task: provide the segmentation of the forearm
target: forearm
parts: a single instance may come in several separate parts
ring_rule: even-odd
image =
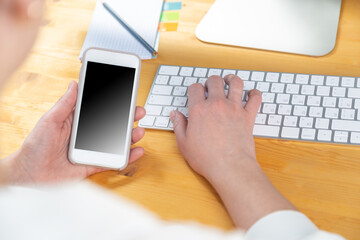
[[[277,191],[263,172],[256,161],[240,161],[229,170],[220,175],[220,172],[215,176],[208,178],[211,183],[218,192],[234,222],[237,227],[243,229],[248,229],[258,220],[266,215],[279,210],[295,210],[295,207],[284,197]]]

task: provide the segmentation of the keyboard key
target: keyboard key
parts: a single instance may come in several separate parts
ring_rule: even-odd
[[[205,85],[206,80],[207,82],[207,78],[201,78],[199,79],[199,83],[201,83],[204,87]]]
[[[282,128],[281,137],[285,138],[296,139],[298,139],[299,138],[300,128],[288,127],[284,127]]]
[[[330,130],[318,130],[318,132],[317,139],[321,141],[326,141],[330,142],[332,137],[332,131]]]
[[[293,94],[298,94],[300,89],[300,85],[296,84],[287,84],[286,91],[286,93]]]
[[[317,88],[316,95],[321,96],[329,96],[330,94],[330,87],[328,86],[318,86]]]
[[[339,98],[339,105],[338,103],[339,108],[351,108],[352,106],[352,99],[346,98]]]
[[[309,80],[309,75],[301,74],[297,74],[296,77],[296,81],[294,81],[298,84],[308,84]]]
[[[265,114],[257,114],[255,121],[255,124],[264,124],[266,123],[267,115]]]
[[[339,109],[335,108],[326,108],[325,113],[325,118],[338,118],[339,114]]]
[[[350,142],[354,144],[360,144],[360,132],[352,132],[351,135]]]
[[[193,70],[193,68],[191,67],[182,67],[179,74],[181,76],[192,76]]]
[[[339,86],[339,82],[340,78],[336,76],[327,76],[326,81],[326,85],[329,86]]]
[[[187,100],[187,98],[185,97],[175,97],[174,101],[173,106],[178,106],[182,107],[186,106]]]
[[[309,85],[303,85],[301,89],[301,94],[308,95],[314,95],[315,90],[315,86]]]
[[[358,78],[357,81],[357,87],[360,87],[360,78]]]
[[[150,116],[146,115],[143,119],[140,120],[140,124],[144,126],[150,126],[150,127],[154,125],[155,119],[155,117],[154,116]]]
[[[155,95],[151,95],[148,101],[150,103],[148,104],[155,105],[161,105],[170,106],[172,102],[173,98],[172,96],[163,96]]]
[[[284,123],[283,121],[284,126],[290,126],[295,127],[297,126],[298,118],[299,117],[291,116],[285,116],[284,119]]]
[[[282,73],[281,76],[280,82],[285,83],[293,83],[294,79],[295,74],[294,76],[294,74],[286,73]]]
[[[312,75],[311,78],[311,84],[314,85],[323,85],[324,83],[324,76],[318,75]]]
[[[354,120],[355,118],[355,110],[353,109],[342,109],[341,112],[341,119],[350,120]],[[360,132],[360,129],[359,130]]]
[[[262,72],[253,71],[251,75],[251,80],[256,81],[264,81],[264,78],[265,74],[266,73]]]
[[[321,107],[310,107],[309,112],[309,116],[311,117],[315,117],[319,118],[322,117],[323,113],[323,108]]]
[[[161,95],[170,95],[172,91],[173,87],[171,86],[155,85],[154,86],[152,90],[152,94]]]
[[[353,98],[360,98],[360,89],[358,88],[349,88],[348,91],[348,97]]]
[[[302,128],[312,128],[314,119],[313,118],[305,117],[300,117],[299,126]]]
[[[340,87],[333,87],[332,95],[335,97],[345,97],[346,88]]]
[[[304,128],[303,130],[302,128],[301,138],[305,140],[315,140],[316,132],[316,131],[317,130],[313,129]]]
[[[292,100],[291,104],[292,103],[294,105],[304,105],[305,103],[305,96],[301,95],[293,95]]]
[[[185,77],[185,79],[183,85],[188,87],[193,84],[197,82],[197,78],[191,77]]]
[[[236,71],[234,70],[229,70],[225,69],[227,70],[223,70],[222,76],[223,78],[227,75],[232,74],[236,75]]]
[[[255,82],[249,81],[244,81],[244,90],[250,91],[249,90],[255,89]]]
[[[280,128],[279,126],[273,126],[263,125],[259,125],[255,124],[254,127],[253,133],[255,136],[272,137],[277,137],[279,136]]]
[[[159,75],[158,75],[155,82],[157,83],[155,84],[160,84],[165,85],[167,84],[169,80],[169,76]]]
[[[284,89],[285,85],[281,83],[272,83],[271,90],[271,92],[276,93],[283,93],[284,91]]]
[[[268,122],[269,125],[275,125],[279,126],[281,125],[282,117],[283,116],[277,115],[269,115]]]
[[[198,77],[205,78],[207,73],[207,69],[205,68],[195,68],[194,74],[193,75],[194,77]]]
[[[256,90],[257,89],[261,92],[268,92],[270,87],[270,83],[266,82],[258,82],[256,86]]]
[[[188,117],[188,108],[178,108],[178,111],[182,113],[187,119]]]
[[[274,93],[270,93],[264,92],[266,93],[262,93],[262,102],[265,103],[273,103],[275,99],[275,95]]]
[[[329,129],[329,126],[330,120],[325,118],[317,118],[315,124],[315,128],[318,129]]]
[[[159,106],[147,105],[145,109],[146,109],[146,114],[149,115],[160,115],[162,110],[162,106]]]
[[[171,112],[177,109],[176,107],[164,107],[164,109],[162,113],[163,116],[168,117],[169,117]]]
[[[355,78],[349,77],[342,77],[341,84],[341,86],[346,87],[354,87],[355,82]]]
[[[169,123],[169,119],[170,121],[169,117],[157,117],[155,122],[155,126],[157,127],[161,127],[164,128],[168,127]]]
[[[263,105],[263,109],[262,111],[263,113],[274,114],[276,113],[276,106],[278,105],[274,104],[271,104],[267,103]]]
[[[332,122],[331,129],[335,130],[346,131],[354,131],[359,132],[360,130],[360,121],[356,121],[342,120],[332,120]]]
[[[354,108],[356,109],[360,109],[360,99],[355,99]]]
[[[208,77],[215,75],[217,76],[221,76],[221,74],[222,70],[220,69],[209,69],[208,73]]]
[[[267,74],[266,72],[266,77],[265,81],[268,82],[278,82],[279,80],[280,73],[279,75],[279,73],[269,72]]]
[[[170,79],[170,85],[180,85],[178,86],[182,85],[183,77],[176,76],[172,76]]]
[[[292,110],[292,106],[290,105],[288,105],[280,104],[278,110],[278,114],[285,115],[290,115]]]
[[[174,88],[173,95],[176,96],[185,96],[186,94],[187,88],[185,87],[180,87],[178,86]]]
[[[241,79],[245,81],[245,80],[249,80],[250,75],[250,71],[243,71],[239,70],[237,73],[237,74]]]
[[[323,107],[336,107],[336,103],[337,99],[334,97],[324,97],[323,100]]]
[[[307,105],[310,106],[320,106],[321,98],[322,97],[316,96],[308,96],[307,101]]]
[[[277,94],[277,96],[276,103],[283,104],[288,104],[290,101],[290,94]]]
[[[335,131],[334,136],[334,140],[335,142],[346,143],[348,140],[348,132],[340,131]]]
[[[298,116],[305,116],[307,115],[307,111],[308,107],[306,106],[295,106],[294,109],[293,115]]]
[[[159,74],[166,75],[178,75],[178,74],[180,67],[174,66],[161,66],[159,72]]]

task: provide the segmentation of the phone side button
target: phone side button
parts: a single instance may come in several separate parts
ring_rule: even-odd
[[[144,118],[140,120],[140,124],[143,126],[153,126],[153,125],[155,121],[155,117],[153,116],[145,116]]]

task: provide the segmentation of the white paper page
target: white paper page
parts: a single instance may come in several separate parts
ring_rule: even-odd
[[[133,53],[138,55],[142,59],[152,59],[152,54],[118,22],[102,5],[101,1],[98,1],[96,7],[87,35],[80,54],[80,59],[81,59],[85,50],[90,47],[96,47]],[[163,0],[107,0],[108,4],[117,12],[122,19],[127,23],[147,42],[156,49],[156,39],[158,35],[158,27],[163,4]]]

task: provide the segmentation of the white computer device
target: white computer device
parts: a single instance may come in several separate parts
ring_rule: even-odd
[[[337,35],[341,4],[341,0],[216,0],[216,1],[196,29],[196,35],[198,39],[205,42],[237,46],[283,52],[315,56],[322,56],[327,54],[333,50],[335,46]]]
[[[82,69],[80,76],[77,102],[76,104],[69,150],[69,158],[72,163],[96,166],[114,169],[122,169],[127,166],[130,149],[132,129],[133,125],[139,81],[141,61],[137,55],[113,51],[92,48],[87,50],[84,54]]]

